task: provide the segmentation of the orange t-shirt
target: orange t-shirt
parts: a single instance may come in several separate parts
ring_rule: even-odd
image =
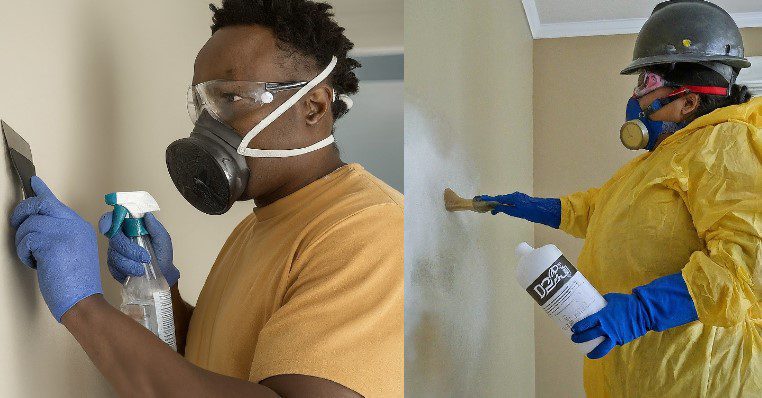
[[[265,207],[256,209],[235,228],[220,251],[202,290],[192,317],[187,338],[186,358],[194,364],[214,372],[255,382],[280,374],[302,374],[331,380],[368,397],[403,397],[404,337],[403,196],[356,164],[350,164]]]

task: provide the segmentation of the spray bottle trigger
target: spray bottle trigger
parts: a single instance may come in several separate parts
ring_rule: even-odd
[[[112,214],[112,223],[111,228],[106,234],[107,237],[111,238],[116,235],[121,228],[124,220],[129,213],[129,211],[123,206],[118,204],[114,204],[114,210]]]

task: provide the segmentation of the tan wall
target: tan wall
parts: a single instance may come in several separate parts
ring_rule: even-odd
[[[618,135],[624,116],[626,101],[631,92],[636,78],[629,76],[620,76],[619,71],[631,61],[635,35],[550,39],[535,40],[534,46],[534,195],[554,197],[601,185],[622,165],[636,154],[621,145]],[[582,381],[582,358],[558,329],[540,310],[535,309],[536,373],[537,397],[570,397],[583,396]],[[535,231],[537,245],[555,243],[571,260],[578,257],[583,241],[543,226],[536,226]],[[744,29],[743,34],[748,57],[762,55],[762,29]]]
[[[532,185],[532,41],[520,1],[406,1],[405,15],[406,77],[405,87],[406,297],[406,395],[413,397],[483,397],[496,396],[531,397],[534,393],[532,301],[514,280],[514,247],[522,241],[531,241],[533,233],[530,225],[510,218],[476,214],[453,214],[445,212],[441,195],[448,185],[467,197],[482,192],[501,192],[507,189],[528,190]]]
[[[140,1],[128,2],[79,0],[63,2],[53,0],[40,2],[14,2],[5,4],[0,19],[0,115],[31,143],[38,173],[62,200],[94,225],[106,208],[102,196],[110,191],[144,189],[154,193],[165,211],[159,214],[177,234],[179,248],[185,247],[183,232],[192,233],[190,217],[184,220],[179,196],[174,192],[164,164],[164,148],[171,136],[185,135],[189,129],[185,109],[185,88],[191,77],[191,67],[196,48],[208,37],[209,13],[206,0]],[[40,396],[75,397],[112,395],[110,389],[73,338],[52,318],[38,291],[35,273],[16,260],[13,248],[13,233],[7,224],[8,214],[19,199],[8,169],[3,148],[0,158],[0,189],[2,204],[0,231],[6,242],[1,246],[0,299],[0,338],[7,348],[0,362],[0,395],[25,397]],[[105,238],[100,238],[103,287],[110,302],[118,306],[120,288],[105,269]],[[184,268],[183,281],[197,283],[204,264],[196,269]],[[198,229],[197,240],[207,234],[215,236],[208,227]],[[181,253],[178,264],[189,260]]]

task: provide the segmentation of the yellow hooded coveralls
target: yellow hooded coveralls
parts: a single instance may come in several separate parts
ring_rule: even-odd
[[[754,98],[748,103],[722,108],[695,120],[686,127],[665,139],[655,150],[637,157],[624,166],[604,186],[561,198],[562,206],[561,230],[585,240],[577,267],[602,294],[611,292],[628,293],[634,288],[666,275],[682,272],[700,320],[662,332],[652,332],[623,346],[617,346],[604,358],[597,360],[584,359],[584,384],[588,397],[762,397],[762,98]]]

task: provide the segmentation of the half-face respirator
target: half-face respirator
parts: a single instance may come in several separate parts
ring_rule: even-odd
[[[189,137],[180,139],[167,146],[166,160],[169,173],[175,186],[187,201],[203,213],[218,215],[226,213],[243,194],[247,186],[250,172],[245,157],[280,158],[296,156],[312,152],[332,144],[335,138],[331,135],[308,147],[285,150],[273,150],[249,148],[250,141],[294,105],[311,90],[327,78],[336,66],[338,60],[334,56],[328,66],[310,82],[275,83],[217,80],[201,83],[191,87],[188,94],[188,106],[191,120],[196,124]],[[277,92],[298,89],[296,93],[256,125],[243,137],[229,125],[235,120],[264,105],[272,102]],[[337,97],[351,109],[352,102],[345,94]],[[334,101],[337,99],[334,91]]]

